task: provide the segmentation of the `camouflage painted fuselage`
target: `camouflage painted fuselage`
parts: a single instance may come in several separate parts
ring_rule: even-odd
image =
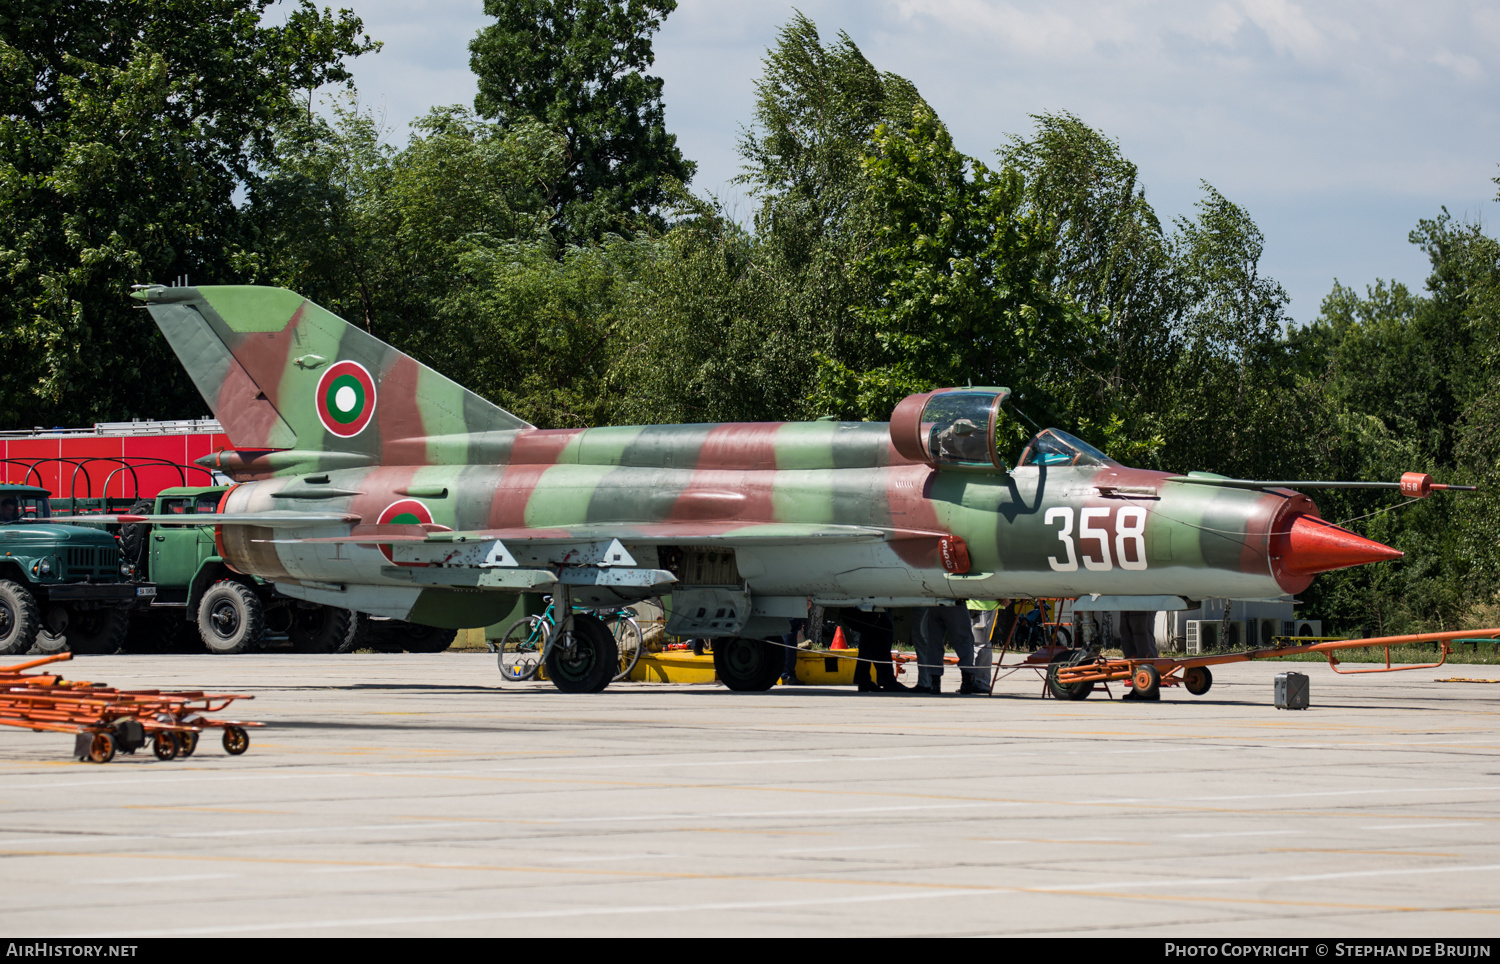
[[[996,466],[954,465],[902,453],[888,424],[829,422],[536,429],[290,292],[253,288],[150,288],[141,294],[236,446],[211,461],[242,483],[225,496],[220,513],[319,511],[350,517],[295,530],[225,523],[220,550],[232,565],[315,601],[436,624],[473,625],[507,605],[506,593],[546,587],[542,575],[589,564],[589,550],[617,539],[632,564],[578,584],[582,599],[605,603],[669,591],[685,599],[723,599],[737,591],[751,612],[728,632],[767,632],[804,613],[809,597],[825,604],[903,606],[970,598],[1079,595],[1270,598],[1305,589],[1312,575],[1288,563],[1287,534],[1297,517],[1317,517],[1312,501],[1293,491],[1222,488],[1113,464]],[[486,563],[448,549],[499,542]]]

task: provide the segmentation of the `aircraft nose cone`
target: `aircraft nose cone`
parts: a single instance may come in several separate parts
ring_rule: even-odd
[[[1298,515],[1282,538],[1280,565],[1289,574],[1310,576],[1319,573],[1364,564],[1401,558],[1404,553],[1311,515]]]

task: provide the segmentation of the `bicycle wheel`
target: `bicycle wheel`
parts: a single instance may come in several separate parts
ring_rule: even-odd
[[[508,627],[499,642],[497,661],[502,678],[508,681],[524,681],[534,677],[541,663],[546,637],[551,624],[537,616],[525,616],[517,620]]]
[[[616,642],[619,658],[619,668],[613,680],[618,681],[627,679],[639,660],[642,648],[643,634],[635,620],[627,616],[614,615],[606,622]]]

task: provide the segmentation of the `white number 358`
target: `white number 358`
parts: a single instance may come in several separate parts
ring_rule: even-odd
[[[1144,535],[1147,511],[1139,507],[1123,506],[1116,509],[1105,507],[1084,508],[1080,511],[1075,545],[1074,526],[1074,509],[1070,507],[1055,507],[1047,510],[1043,521],[1049,525],[1061,524],[1056,536],[1062,544],[1063,557],[1052,556],[1047,559],[1053,571],[1068,572],[1077,570],[1080,554],[1084,568],[1091,571],[1110,571],[1116,564],[1124,570],[1143,570],[1147,568]],[[1113,533],[1114,558],[1111,558],[1111,529]],[[1113,527],[1109,517],[1114,514]]]

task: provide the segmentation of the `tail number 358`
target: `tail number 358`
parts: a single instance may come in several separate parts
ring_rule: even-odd
[[[1057,534],[1063,550],[1062,559],[1052,555],[1047,561],[1055,572],[1077,571],[1080,555],[1085,569],[1092,571],[1109,571],[1116,565],[1125,570],[1143,570],[1147,568],[1144,533],[1146,522],[1146,511],[1138,507],[1123,506],[1118,508],[1102,507],[1084,508],[1079,511],[1078,528],[1075,542],[1074,527],[1074,509],[1070,507],[1055,507],[1047,510],[1044,518],[1047,525],[1061,524]],[[1109,516],[1115,515],[1112,526]],[[1111,541],[1113,545],[1113,560],[1111,554]]]

